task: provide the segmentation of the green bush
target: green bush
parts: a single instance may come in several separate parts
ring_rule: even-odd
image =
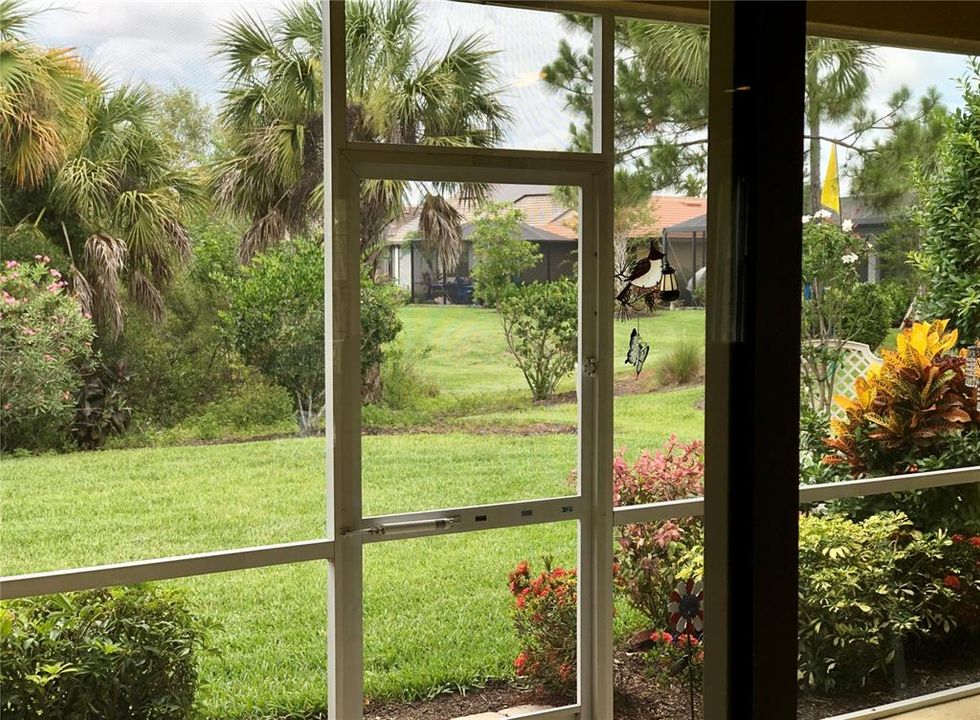
[[[920,196],[923,200],[919,217],[923,232],[919,251],[912,255],[928,288],[920,310],[924,316],[949,318],[964,342],[980,338],[980,194],[977,190],[980,185],[980,60],[973,59],[971,77],[963,82],[964,107],[955,111],[951,127],[942,144],[936,177],[923,178]]]
[[[475,261],[472,273],[475,300],[492,308],[512,287],[523,271],[533,267],[543,258],[535,245],[523,239],[521,224],[524,218],[521,211],[506,203],[487,203],[480,208],[474,223],[473,246]]]
[[[660,360],[656,367],[655,375],[660,385],[665,386],[687,384],[703,378],[704,359],[702,346],[694,341],[685,339],[680,341],[671,348],[667,355]]]
[[[387,408],[398,411],[417,409],[422,405],[424,399],[438,396],[438,388],[420,373],[419,365],[425,361],[432,352],[431,346],[405,348],[401,343],[393,343],[384,350],[384,361],[381,367],[381,375],[383,390],[383,405]]]
[[[123,588],[82,592],[6,602],[0,608],[0,645],[4,661],[0,673],[0,709],[5,718],[70,718],[80,720],[180,720],[190,716],[198,683],[196,660],[206,641],[208,626],[190,611],[180,593],[147,585]]]
[[[888,329],[892,326],[892,318],[894,314],[893,300],[887,289],[881,285],[866,283],[860,283],[849,289],[843,302],[838,320],[837,334],[842,338],[868,345],[873,350],[877,349],[887,334]]]
[[[368,276],[366,268],[362,268],[360,296],[361,328],[361,360],[362,400],[371,403],[377,403],[382,400],[384,391],[381,373],[381,365],[385,357],[384,346],[394,340],[403,327],[397,311],[406,301],[406,292],[392,282],[376,282]]]
[[[799,562],[799,659],[798,678],[802,687],[826,691],[845,686],[865,686],[872,677],[883,677],[906,642],[949,632],[956,622],[951,612],[956,596],[954,589],[944,586],[944,548],[950,543],[944,534],[929,535],[913,530],[907,518],[901,513],[881,513],[858,523],[842,517],[803,516],[800,521]]]
[[[0,439],[0,448],[7,450],[18,448],[33,450],[60,448],[68,445],[78,390],[82,384],[81,365],[90,358],[94,327],[76,299],[65,292],[66,284],[58,270],[49,266],[47,257],[38,256],[33,262],[22,264],[14,260],[6,261],[0,271]]]
[[[253,369],[248,369],[242,379],[224,395],[203,407],[199,413],[187,418],[174,428],[177,434],[193,439],[205,440],[235,438],[250,434],[260,434],[279,431],[295,423],[293,400],[287,390],[269,381]]]
[[[498,304],[498,311],[501,318],[508,347],[522,372],[535,400],[543,400],[551,395],[559,381],[573,370],[577,355],[577,287],[568,278],[550,283],[533,283],[511,290]]]

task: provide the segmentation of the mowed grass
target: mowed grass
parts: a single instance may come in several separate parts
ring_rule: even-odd
[[[527,391],[525,381],[508,350],[500,319],[495,310],[468,306],[446,306],[414,305],[402,309],[403,330],[399,340],[408,348],[432,348],[423,368],[426,376],[437,384],[440,393],[455,395],[494,393],[509,390]],[[652,345],[647,364],[651,369],[681,338],[704,344],[705,316],[704,311],[693,311],[661,312],[652,317],[639,318],[640,335]],[[624,361],[631,331],[636,325],[636,320],[615,323],[614,367],[617,375],[627,375],[633,371]],[[560,386],[560,390],[574,389],[574,381],[570,377]]]
[[[325,523],[324,448],[322,439],[287,439],[237,444],[123,450],[2,460],[0,491],[3,517],[1,570],[4,575],[321,537]],[[511,626],[506,575],[518,561],[549,555],[565,565],[575,563],[575,523],[565,523],[373,544],[365,548],[365,693],[369,698],[416,697],[511,675],[518,642]],[[326,691],[326,566],[316,562],[170,581],[185,589],[199,612],[221,624],[211,641],[218,654],[203,657],[200,702],[206,715],[224,718],[323,709]],[[535,424],[576,425],[576,404],[526,405],[520,409],[456,417],[450,433],[369,435],[362,438],[364,513],[377,514],[571,494],[567,478],[576,461],[575,434],[524,435],[522,429]],[[523,390],[523,379],[506,357],[492,354],[504,346],[497,318],[490,312],[465,308],[405,308],[406,341],[427,337],[434,350],[421,369],[444,393],[474,394]],[[703,413],[694,406],[703,395],[700,387],[616,398],[616,445],[634,452],[660,445],[672,431],[685,440],[703,437]],[[647,338],[663,335],[703,334],[703,313],[683,312],[640,321]],[[616,622],[622,632],[640,622],[627,607],[620,607]],[[497,427],[493,434],[474,434],[473,427]]]

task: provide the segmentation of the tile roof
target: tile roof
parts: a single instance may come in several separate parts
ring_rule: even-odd
[[[524,213],[524,224],[544,231],[544,237],[552,235],[571,240],[577,239],[577,212],[562,205],[555,197],[551,186],[528,185],[497,185],[492,188],[489,199],[496,202],[511,202]],[[655,195],[649,200],[656,220],[652,225],[640,227],[630,234],[634,237],[659,236],[664,228],[696,217],[706,212],[706,199],[697,197]],[[388,228],[388,242],[397,244],[405,241],[410,233],[418,230],[418,207],[412,207]],[[450,202],[459,210],[467,225],[475,218],[477,206],[474,202],[462,202],[457,198],[451,198]]]

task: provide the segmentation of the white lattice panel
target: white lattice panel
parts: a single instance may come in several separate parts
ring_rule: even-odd
[[[854,383],[857,378],[865,374],[872,364],[877,364],[883,362],[881,358],[875,355],[869,346],[865,344],[846,340],[839,348],[840,356],[834,379],[833,394],[855,398]],[[844,413],[835,403],[832,410],[834,417],[843,417]],[[819,341],[809,341],[810,346],[819,346]]]

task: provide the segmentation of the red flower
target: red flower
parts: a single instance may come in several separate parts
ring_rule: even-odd
[[[959,590],[961,586],[959,578],[953,574],[947,574],[943,581],[943,585],[948,588],[955,590]]]
[[[969,539],[970,545],[975,548],[980,548],[980,536],[974,536]]]
[[[953,534],[951,537],[951,541],[956,544],[964,542],[965,538],[962,534]]]
[[[523,650],[516,658],[514,662],[514,667],[518,673],[523,673],[527,663],[527,658],[526,654]]]

